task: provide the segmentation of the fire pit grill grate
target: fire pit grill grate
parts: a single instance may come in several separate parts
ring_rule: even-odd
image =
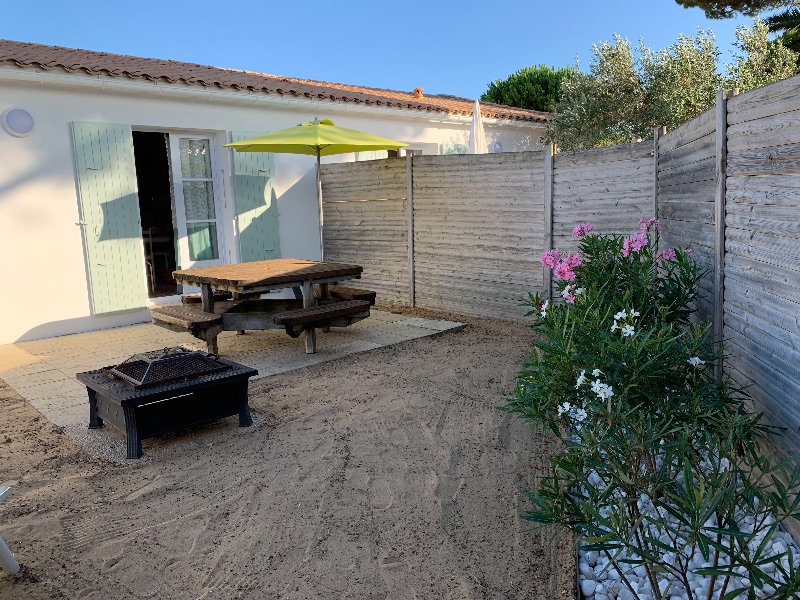
[[[120,379],[135,389],[141,389],[194,378],[226,370],[232,368],[214,356],[180,347],[173,347],[160,350],[136,354],[114,367],[102,369],[109,376],[116,379]]]

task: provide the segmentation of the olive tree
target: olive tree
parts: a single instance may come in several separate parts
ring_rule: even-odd
[[[735,87],[747,91],[793,75],[796,69],[798,54],[788,49],[778,40],[769,40],[769,29],[757,19],[752,27],[741,26],[737,31],[737,47],[739,52],[732,65],[725,65],[726,76],[719,73],[720,52],[712,32],[698,31],[697,36],[682,36],[665,50],[653,51],[642,43],[634,49],[628,40],[615,35],[613,41],[594,46],[588,73],[575,73],[566,77],[562,83],[560,102],[556,103],[554,120],[544,137],[545,141],[554,142],[563,150],[574,150],[629,142],[633,139],[651,137],[653,128],[663,126],[672,129],[714,106],[717,91],[725,87]]]
[[[736,33],[737,40],[735,44],[739,51],[733,64],[727,66],[728,76],[726,80],[726,87],[737,87],[742,91],[748,91],[791,76],[797,72],[798,58],[798,53],[784,45],[782,39],[768,40],[769,28],[766,23],[756,20],[752,27],[741,26]]]

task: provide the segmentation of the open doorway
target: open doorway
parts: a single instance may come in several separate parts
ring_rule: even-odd
[[[150,298],[179,294],[179,289],[172,276],[172,272],[177,268],[175,227],[169,157],[168,134],[157,132],[141,132],[133,131],[133,141],[135,162],[148,288],[148,294]]]

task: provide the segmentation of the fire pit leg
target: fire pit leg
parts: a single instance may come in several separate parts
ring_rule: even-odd
[[[95,429],[103,427],[104,423],[102,418],[98,417],[98,409],[97,394],[95,390],[87,387],[90,412],[88,429]]]
[[[125,423],[127,446],[127,459],[138,459],[143,455],[142,447],[138,429],[136,411],[136,407],[130,406],[123,407]]]
[[[252,425],[252,420],[249,409],[248,398],[248,383],[246,379],[241,385],[237,386],[237,395],[239,411],[239,427],[248,427]]]

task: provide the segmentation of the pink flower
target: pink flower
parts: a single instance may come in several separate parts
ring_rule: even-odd
[[[582,265],[582,260],[579,254],[574,254],[568,253],[567,257],[564,259],[564,263],[565,263],[571,268],[573,268]]]
[[[556,278],[566,281],[570,281],[575,279],[575,274],[572,269],[571,265],[564,261],[557,266],[555,270],[555,274]]]
[[[556,268],[561,259],[561,255],[557,248],[549,251],[543,252],[541,256],[541,262],[544,268]]]
[[[646,233],[637,233],[624,240],[622,253],[625,258],[632,252],[639,252],[642,248],[648,244],[648,239]]]
[[[685,254],[690,255],[694,252],[693,251],[691,248],[688,248],[684,250]]]
[[[576,287],[573,283],[572,285],[568,285],[561,291],[561,295],[565,302],[569,304],[574,304],[575,298]]]
[[[662,260],[675,260],[676,256],[675,249],[669,248],[665,250],[660,250],[657,254],[655,258],[656,262],[660,262]]]
[[[582,237],[586,235],[590,232],[595,230],[594,225],[588,222],[579,225],[575,227],[572,233],[572,237]]]
[[[659,222],[657,218],[652,218],[646,221],[645,219],[640,219],[640,232],[645,233],[649,231],[653,226],[657,234],[661,232],[661,227]]]

